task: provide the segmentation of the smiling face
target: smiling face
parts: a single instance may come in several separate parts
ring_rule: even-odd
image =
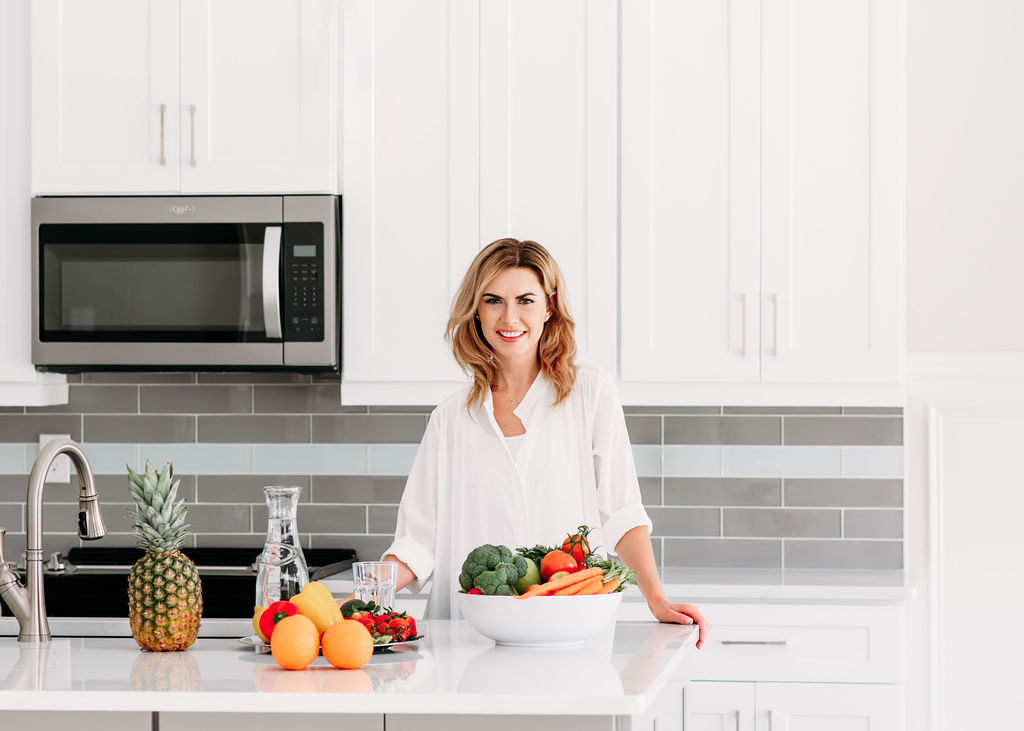
[[[510,268],[498,273],[485,287],[477,312],[481,329],[485,339],[499,359],[514,362],[536,357],[545,320],[551,315],[544,289],[536,273],[529,268]]]

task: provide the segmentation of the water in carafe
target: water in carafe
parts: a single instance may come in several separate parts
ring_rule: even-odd
[[[289,599],[300,591],[309,580],[307,565],[299,541],[296,518],[300,486],[268,486],[264,488],[268,512],[268,525],[264,549],[259,557],[255,599],[256,605],[265,607],[275,601]]]

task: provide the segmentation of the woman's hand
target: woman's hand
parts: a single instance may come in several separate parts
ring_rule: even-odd
[[[699,631],[696,647],[700,650],[709,632],[709,624],[696,606],[692,604],[678,604],[670,602],[667,598],[663,597],[649,603],[650,612],[661,622],[687,624],[697,623]]]

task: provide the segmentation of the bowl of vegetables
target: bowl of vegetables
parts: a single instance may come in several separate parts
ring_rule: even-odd
[[[563,646],[580,644],[599,633],[614,621],[622,596],[622,590],[627,583],[634,583],[633,572],[614,557],[602,557],[588,551],[574,560],[572,552],[540,546],[513,551],[505,546],[486,544],[473,550],[464,562],[459,580],[462,591],[458,596],[458,605],[463,616],[476,631],[500,645],[525,646]]]

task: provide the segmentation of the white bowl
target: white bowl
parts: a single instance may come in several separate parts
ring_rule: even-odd
[[[458,594],[459,607],[464,617],[476,631],[501,645],[524,646],[562,646],[579,644],[598,633],[614,621],[621,598],[621,591],[609,594],[580,596],[540,596],[522,599],[511,596],[498,596]]]

